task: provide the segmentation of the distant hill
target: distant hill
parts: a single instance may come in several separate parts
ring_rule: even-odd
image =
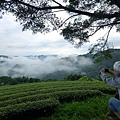
[[[112,55],[112,59],[108,59],[96,64],[95,64],[92,66],[85,69],[84,70],[87,74],[88,76],[94,78],[98,78],[99,75],[98,74],[100,69],[103,68],[109,68],[113,69],[113,65],[116,61],[120,61],[120,49],[111,49],[110,51]],[[91,57],[89,54],[88,55],[84,55],[90,57]]]
[[[75,59],[76,59],[76,62],[70,58],[72,57],[61,58],[64,59],[67,61],[71,61],[71,63],[73,63],[76,68],[76,70],[75,71],[70,73],[66,73],[66,71],[61,71],[57,72],[57,71],[51,74],[47,75],[49,79],[50,76],[54,78],[54,77],[59,78],[61,78],[58,76],[62,76],[62,77],[69,74],[82,74],[86,75],[91,78],[95,78],[95,79],[99,78],[99,72],[101,68],[109,68],[113,69],[113,65],[116,61],[120,61],[120,49],[111,49],[112,59],[108,59],[103,61],[99,63],[93,63],[94,59],[93,61],[91,54],[87,53],[89,54],[79,55],[74,58]],[[86,63],[89,62],[91,63]],[[84,64],[83,62],[84,60]]]
[[[111,49],[112,59],[108,59],[103,61],[100,63],[95,64],[93,61],[91,54],[77,55],[70,56],[66,57],[59,57],[56,55],[37,55],[21,56],[23,57],[17,56],[10,56],[0,55],[0,76],[4,76],[19,77],[27,76],[28,77],[44,79],[63,79],[67,76],[71,74],[83,74],[88,76],[92,78],[99,78],[99,70],[104,67],[107,68],[112,68],[114,63],[115,62],[120,60],[120,49]]]

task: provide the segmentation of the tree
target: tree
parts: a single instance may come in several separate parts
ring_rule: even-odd
[[[105,36],[101,36],[99,40],[89,49],[91,54],[92,53],[94,54],[99,52],[100,53],[96,56],[102,55],[104,56],[108,55],[110,58],[111,56],[102,51],[108,50],[106,51],[108,52],[109,48],[108,39],[110,32],[115,27],[117,32],[120,32],[120,0],[62,0],[12,0],[1,0],[0,3],[0,11],[3,15],[4,13],[9,12],[16,16],[16,20],[18,20],[21,22],[19,23],[23,25],[23,30],[31,29],[34,33],[40,32],[43,33],[49,32],[53,30],[61,30],[61,35],[63,35],[66,40],[67,40],[74,45],[78,47],[89,41],[89,37],[94,35],[100,30],[108,27],[108,31]],[[66,15],[66,19],[62,19],[62,17],[58,16],[60,12],[62,12],[65,11],[69,16]]]
[[[66,80],[71,80],[69,81],[79,80],[82,76],[83,78],[83,75],[77,74],[71,74],[69,75],[63,79]]]

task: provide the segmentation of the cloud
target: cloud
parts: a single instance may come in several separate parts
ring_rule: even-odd
[[[18,24],[20,23],[15,22],[15,17],[14,17],[10,14],[8,15],[4,15],[2,19],[0,19],[0,27],[1,25],[0,34],[0,41],[1,43],[0,54],[11,55],[22,55],[39,54],[55,54],[62,55],[66,56],[72,54],[77,54],[82,53],[78,50],[80,49],[73,48],[75,47],[66,41],[63,37],[59,35],[59,33],[55,31],[50,33],[45,34],[45,35],[40,33],[34,34],[32,34],[32,31],[26,31],[22,32],[22,27]]]
[[[88,66],[93,64],[93,61],[91,59],[82,57],[78,58],[77,56],[72,56],[65,58],[50,56],[30,56],[28,57],[18,56],[16,57],[12,57],[6,58],[0,57],[0,76],[4,76],[19,77],[25,76],[30,77],[40,78],[45,75],[59,71],[65,71],[69,73],[70,72],[75,72],[73,73],[80,71],[78,72],[82,71],[82,67],[86,66],[86,65]],[[42,58],[40,60],[40,57],[44,57]]]
[[[115,47],[113,48],[119,48],[120,50],[120,32],[116,32],[115,28],[114,30],[111,31],[110,34],[111,32],[109,39],[108,43],[109,42],[111,42],[109,43]]]
[[[0,50],[0,54],[9,55],[30,55],[51,54],[55,54],[63,56],[67,56],[69,55],[76,54],[81,55],[79,54],[84,54],[88,53],[88,50],[91,45],[91,44],[95,44],[97,39],[103,36],[107,31],[108,30],[102,30],[100,31],[94,36],[89,39],[90,42],[85,44],[79,48],[78,49],[76,48],[65,40],[64,39],[62,35],[61,37],[57,31],[45,34],[38,33],[36,34],[32,34],[32,31],[27,30],[27,31],[22,32],[22,26],[20,26],[18,22],[15,21],[15,17],[10,14],[8,15],[4,15],[2,19],[0,19],[0,27],[1,25],[0,34],[0,41],[1,45]],[[120,48],[119,42],[120,34],[115,32],[115,30],[112,30],[110,36],[109,35],[109,40],[115,47]]]

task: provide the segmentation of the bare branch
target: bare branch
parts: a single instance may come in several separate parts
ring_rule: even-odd
[[[56,11],[52,11],[53,13],[56,12],[60,12],[65,10],[57,10]]]
[[[60,6],[64,7],[61,5],[61,4],[54,0],[51,0]]]
[[[59,27],[58,29],[70,19],[73,17],[77,16],[79,14],[74,14],[76,15],[73,15],[69,17],[65,20],[64,21]]]
[[[96,28],[96,29],[92,34],[88,35],[89,37],[92,36],[102,28],[103,27],[98,26],[98,28]]]
[[[112,30],[113,26],[111,26],[109,30],[107,32],[103,37],[98,39],[100,41],[94,45],[92,46],[94,47],[89,48],[90,52],[88,53],[95,53],[95,54],[101,51],[103,51],[107,48],[105,47],[107,44],[109,35],[111,30]],[[105,40],[105,38],[106,34],[107,36]],[[107,47],[108,49],[108,46]],[[96,53],[96,51],[97,51],[97,52]]]
[[[113,26],[111,26],[107,34],[106,40],[105,41],[103,47],[104,48],[108,40],[109,35],[111,30],[112,30]]]

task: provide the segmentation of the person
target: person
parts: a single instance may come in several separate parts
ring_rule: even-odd
[[[102,80],[110,86],[113,87],[117,88],[118,92],[118,99],[114,97],[112,98],[110,98],[109,102],[110,110],[114,112],[120,120],[120,61],[118,61],[114,63],[113,67],[114,71],[110,69],[108,69],[102,68],[100,71],[100,76]],[[109,76],[108,73],[115,75],[112,77]]]

